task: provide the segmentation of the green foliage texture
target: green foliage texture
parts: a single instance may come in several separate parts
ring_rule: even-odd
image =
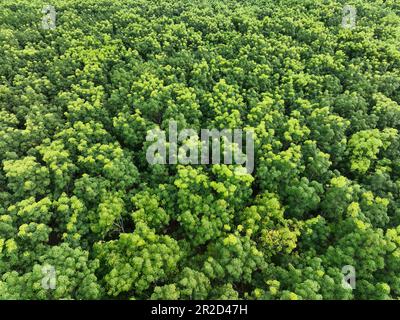
[[[213,1],[169,0],[0,0],[0,299],[400,299],[400,2],[396,0],[341,0],[217,0]],[[238,175],[233,165],[150,165],[146,160],[146,131],[155,128],[167,130],[170,119],[177,120],[179,128],[244,128],[255,130],[255,168],[251,174]],[[41,25],[44,4],[52,4],[57,10],[56,29],[44,30]],[[343,5],[350,4],[358,9],[355,29],[341,27]],[[352,291],[342,286],[342,266],[353,265],[356,271],[356,288]],[[56,288],[42,287],[44,265],[56,268]]]

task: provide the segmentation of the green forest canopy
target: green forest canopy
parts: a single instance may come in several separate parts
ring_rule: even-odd
[[[50,0],[57,12],[55,30],[41,28],[43,0],[1,0],[0,11],[0,299],[396,299],[400,298],[400,9],[399,1],[267,0],[240,1],[140,0]],[[255,130],[255,169],[252,174],[236,175],[233,165],[149,165],[146,161],[146,131],[155,128],[167,129],[171,118],[182,128],[245,128]],[[355,29],[341,28],[343,5],[350,4],[358,9]],[[355,266],[357,287],[353,290],[342,287],[342,267]],[[57,276],[55,289],[43,287],[43,266],[53,266]]]

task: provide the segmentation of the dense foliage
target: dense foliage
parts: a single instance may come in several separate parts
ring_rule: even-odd
[[[400,3],[396,0],[350,0],[357,9],[357,24],[355,29],[341,28],[343,1],[315,0],[192,1],[188,0],[51,0],[57,12],[56,30],[45,30],[41,27],[43,0],[2,0],[0,6],[0,299],[399,299],[400,291]],[[231,165],[150,165],[146,160],[146,131],[155,128],[167,129],[171,118],[182,128],[253,128],[255,135],[255,171],[239,176]],[[342,266],[353,265],[356,271],[356,289],[342,287]],[[53,266],[57,276],[55,289],[43,287],[43,266]]]

